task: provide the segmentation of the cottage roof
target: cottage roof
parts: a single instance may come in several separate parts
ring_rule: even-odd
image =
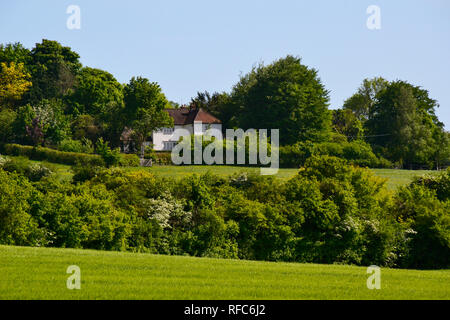
[[[221,121],[206,111],[200,108],[181,107],[176,109],[165,109],[174,120],[174,125],[183,125],[192,124],[196,121],[200,121],[206,124],[220,124]]]

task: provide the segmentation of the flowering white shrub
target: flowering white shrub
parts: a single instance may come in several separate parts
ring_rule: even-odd
[[[183,207],[184,207],[183,203],[173,198],[171,194],[167,192],[162,196],[157,199],[150,199],[146,200],[147,210],[147,214],[150,219],[155,219],[162,228],[166,229],[170,229],[174,227],[181,227],[186,226],[191,223],[192,217],[192,213],[190,212],[184,211]]]

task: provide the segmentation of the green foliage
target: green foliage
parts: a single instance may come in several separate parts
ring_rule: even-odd
[[[58,146],[58,150],[66,152],[86,153],[90,154],[94,152],[94,149],[91,141],[85,138],[82,141],[78,140],[67,139],[60,142]]]
[[[118,165],[120,160],[120,151],[118,148],[114,149],[111,149],[108,144],[110,144],[108,142],[104,142],[102,137],[97,141],[96,146],[96,153],[101,156],[105,163],[108,167],[116,165]]]
[[[405,249],[405,253],[401,263],[402,266],[408,268],[432,269],[439,268],[449,268],[450,264],[450,200],[440,201],[436,196],[436,191],[428,188],[424,185],[419,183],[414,183],[409,186],[401,188],[395,199],[395,204],[394,209],[400,221],[410,228],[409,232],[408,243]]]
[[[343,106],[344,110],[351,110],[358,120],[364,122],[369,119],[370,114],[375,103],[376,103],[377,95],[389,85],[389,82],[381,77],[376,77],[372,79],[364,79],[362,84],[358,89],[356,93],[345,101]]]
[[[76,76],[82,66],[79,60],[79,55],[68,47],[65,47],[56,41],[52,41],[43,39],[41,43],[37,43],[35,47],[31,50],[31,64],[32,81],[33,85],[30,91],[28,101],[35,102],[45,99],[59,98],[70,93],[76,81]]]
[[[188,176],[179,180],[158,177],[146,171],[125,171],[119,168],[106,169],[91,163],[81,162],[74,166],[73,184],[62,182],[42,173],[44,168],[31,167],[26,159],[19,159],[8,168],[8,160],[1,160],[6,176],[26,182],[26,190],[17,201],[25,207],[16,213],[35,220],[35,224],[19,230],[5,229],[0,243],[21,243],[25,245],[40,243],[50,246],[140,251],[153,253],[264,260],[324,263],[335,263],[426,268],[445,267],[449,259],[438,254],[447,251],[449,201],[447,197],[449,173],[436,178],[428,177],[417,180],[394,197],[384,188],[385,180],[374,177],[371,171],[349,165],[345,160],[328,156],[314,156],[307,159],[297,175],[286,181],[244,172],[225,178],[210,173]]]
[[[386,155],[389,159],[403,163],[408,167],[413,164],[422,163],[426,163],[431,157],[433,150],[433,145],[432,132],[429,126],[433,124],[424,121],[427,116],[420,106],[420,102],[415,95],[413,87],[407,83],[401,82],[393,82],[385,89],[379,93],[378,100],[373,107],[367,126],[370,133],[375,136],[372,140],[373,144],[380,146],[386,149]]]
[[[332,120],[332,124],[334,131],[346,137],[348,141],[359,140],[363,138],[364,132],[363,124],[357,117],[353,111],[348,109],[340,109],[332,111],[333,116]]]
[[[172,165],[171,154],[170,152],[155,152],[154,157],[154,163],[158,165]]]
[[[8,143],[13,141],[14,135],[14,124],[16,120],[17,114],[17,113],[13,111],[8,109],[5,109],[0,111],[0,144]]]
[[[273,128],[280,129],[280,144],[285,145],[308,140],[315,141],[323,141],[329,135],[331,122],[331,114],[328,109],[328,92],[324,87],[317,75],[317,70],[309,68],[301,63],[300,59],[288,55],[286,58],[280,59],[267,66],[260,65],[244,76],[240,80],[232,89],[231,98],[234,109],[235,120],[236,126],[244,129],[253,128]]]
[[[169,127],[173,126],[173,120],[164,109],[170,106],[165,96],[162,92],[160,86],[155,82],[150,82],[148,79],[140,77],[133,77],[124,89],[124,97],[125,105],[124,116],[126,120],[126,124],[133,129],[134,135],[137,141],[138,146],[142,146],[143,142],[151,135],[153,131],[165,127]]]
[[[123,103],[123,94],[121,84],[109,73],[103,70],[85,67],[80,70],[77,80],[74,91],[70,98],[74,109],[73,113],[77,114],[87,114],[95,116],[95,117],[104,118],[116,108]]]
[[[306,160],[313,155],[334,156],[348,161],[348,163],[364,167],[377,168],[391,168],[393,163],[381,157],[377,157],[373,152],[370,145],[360,140],[349,142],[345,139],[343,141],[337,142],[326,142],[313,144],[311,143],[298,143],[294,145],[280,147],[280,166],[285,167],[298,167],[304,165]]]
[[[118,165],[122,167],[136,167],[140,166],[140,158],[135,154],[120,154],[119,158]]]
[[[77,140],[88,139],[92,142],[97,141],[101,132],[100,125],[96,121],[94,117],[90,115],[78,115],[72,123],[73,138]]]
[[[43,160],[55,163],[59,163],[63,164],[74,165],[82,160],[93,163],[97,165],[105,165],[101,157],[97,155],[85,154],[81,153],[57,151],[57,150],[47,148],[39,147],[24,146],[15,144],[8,144],[4,146],[6,154],[14,156],[24,156],[29,158],[33,160],[37,160],[41,161]]]
[[[447,168],[447,170],[438,175],[431,175],[419,177],[413,180],[412,185],[421,185],[427,188],[436,192],[436,197],[441,201],[446,201],[450,200],[450,168]]]
[[[435,167],[439,168],[449,162],[450,156],[450,144],[448,138],[448,133],[444,131],[444,127],[435,114],[435,110],[438,106],[437,101],[429,97],[428,91],[417,86],[412,85],[405,81],[388,82],[380,77],[372,79],[365,79],[357,93],[345,101],[343,110],[335,111],[335,131],[342,133],[349,128],[353,128],[351,112],[363,124],[366,141],[371,145],[376,153],[401,167],[407,168],[428,167]]]
[[[27,67],[29,67],[31,60],[31,51],[23,46],[21,43],[17,42],[18,43],[9,43],[5,45],[0,44],[0,62],[10,63],[15,62],[16,64],[23,63]]]
[[[39,245],[44,244],[45,230],[40,229],[37,222],[30,213],[31,204],[31,199],[33,192],[33,188],[27,179],[14,173],[8,173],[0,169],[0,243],[12,245]]]
[[[52,171],[48,168],[42,164],[34,164],[30,162],[27,158],[21,157],[11,159],[13,158],[6,158],[0,162],[0,167],[4,170],[12,173],[14,172],[25,176],[31,181],[38,181],[45,177],[51,176]]]

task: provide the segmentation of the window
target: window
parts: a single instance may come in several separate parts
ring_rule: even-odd
[[[172,150],[175,146],[178,143],[176,142],[170,141],[166,141],[162,143],[164,143],[164,150]]]
[[[164,128],[162,129],[163,133],[164,134],[172,134],[174,132],[174,128]]]

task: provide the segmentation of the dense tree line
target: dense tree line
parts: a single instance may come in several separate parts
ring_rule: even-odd
[[[314,148],[318,154],[324,154],[326,150],[331,150],[330,155],[345,157],[343,152],[335,152],[341,144],[349,143],[354,150],[361,148],[357,153],[368,156],[356,162],[388,167],[393,166],[411,168],[425,167],[438,168],[447,166],[450,161],[450,138],[435,113],[438,103],[428,95],[428,91],[404,81],[389,82],[382,78],[365,79],[355,94],[346,100],[342,108],[337,110],[329,110],[329,93],[321,82],[316,70],[303,65],[298,57],[288,56],[268,65],[260,64],[239,79],[230,92],[214,93],[200,92],[191,100],[191,106],[204,108],[223,121],[223,128],[275,128],[280,129],[280,142],[284,148],[282,162],[299,167],[307,157],[298,157],[309,144],[328,144]],[[107,71],[82,66],[77,53],[57,42],[44,40],[29,51],[19,43],[0,46],[0,144],[12,142],[34,145],[39,145],[68,150],[70,146],[93,145],[101,138],[113,147],[118,147],[120,136],[126,126],[133,129],[133,136],[139,146],[149,136],[154,129],[172,125],[172,120],[162,109],[180,106],[176,103],[168,101],[157,83],[141,77],[133,77],[128,84],[121,84]],[[368,144],[372,150],[376,160],[364,150]]]
[[[323,150],[327,148],[338,149],[341,144],[350,143],[353,149],[363,148],[357,153],[366,154],[365,146],[369,145],[378,159],[374,162],[371,154],[369,158],[357,159],[361,162],[379,164],[374,166],[394,166],[402,168],[439,168],[450,165],[450,133],[444,130],[444,125],[436,116],[437,101],[429,97],[428,91],[404,81],[389,82],[382,78],[366,79],[356,93],[345,101],[342,109],[328,110],[329,101],[328,94],[317,75],[317,71],[302,65],[300,59],[289,56],[266,66],[261,64],[242,77],[229,93],[218,93],[200,92],[190,101],[193,105],[205,108],[224,121],[225,127],[256,128],[280,128],[280,143],[285,147],[282,162],[297,166],[304,164],[300,155],[308,144],[320,145],[326,142],[328,146],[316,148]],[[340,156],[337,152],[332,152],[328,155]]]
[[[23,160],[0,158],[0,244],[85,248],[108,250],[125,250],[169,254],[260,260],[371,265],[412,268],[448,268],[450,264],[450,169],[437,176],[420,178],[393,194],[386,190],[383,179],[375,177],[371,171],[348,165],[344,160],[334,157],[323,156],[309,158],[296,176],[285,182],[272,177],[250,174],[243,172],[227,178],[211,174],[187,176],[183,179],[169,179],[155,176],[145,171],[128,172],[118,168],[74,167],[75,176],[72,183],[63,182],[44,165],[29,164]]]
[[[157,83],[141,77],[133,77],[128,84],[120,84],[108,71],[82,66],[77,53],[57,42],[45,39],[30,50],[23,47],[20,43],[0,45],[0,144],[13,142],[38,146],[42,145],[66,151],[78,151],[80,144],[84,145],[84,150],[91,150],[90,146],[95,146],[98,140],[102,139],[114,147],[118,147],[120,137],[125,127],[132,127],[137,140],[145,139],[155,129],[171,124],[171,120],[163,110],[170,105]]]

